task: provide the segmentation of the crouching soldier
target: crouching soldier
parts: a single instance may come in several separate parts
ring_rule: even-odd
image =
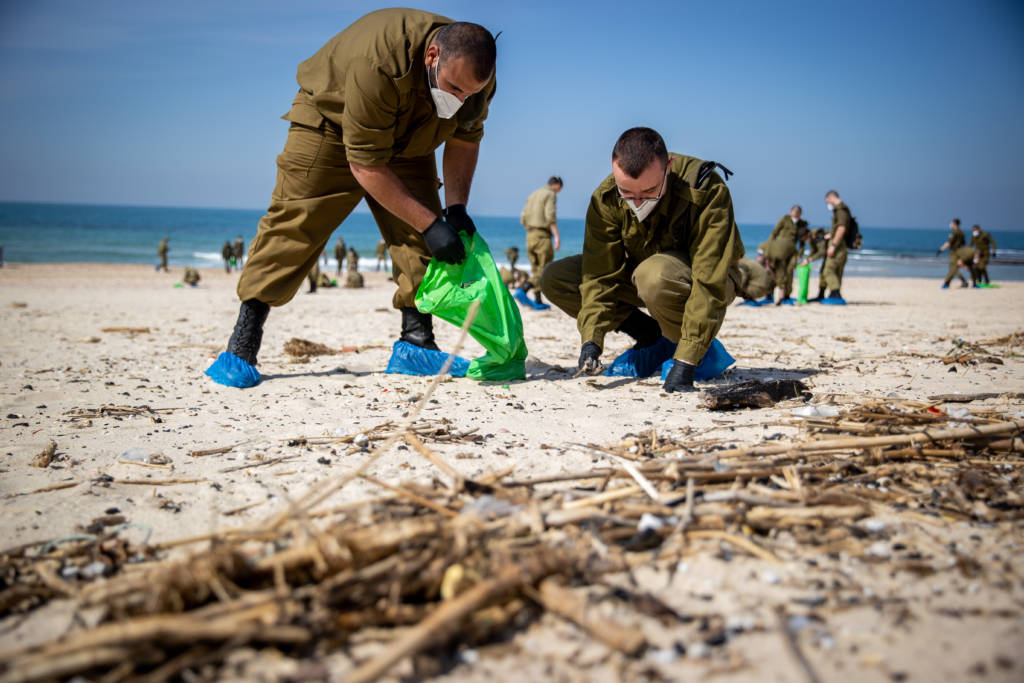
[[[729,189],[714,169],[719,164],[667,152],[663,138],[650,128],[634,128],[622,133],[612,152],[612,173],[595,189],[587,212],[583,253],[552,262],[541,276],[541,289],[551,302],[577,320],[582,342],[578,364],[580,371],[595,374],[601,370],[600,359],[607,334],[614,331],[629,334],[646,367],[664,364],[664,391],[692,391],[696,368],[710,349],[739,283],[737,263],[745,253],[735,221]]]

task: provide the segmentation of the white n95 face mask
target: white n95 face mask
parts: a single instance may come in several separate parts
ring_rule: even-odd
[[[444,119],[448,119],[452,118],[462,105],[463,101],[456,96],[436,86],[437,82],[437,65],[435,62],[434,69],[433,85],[429,89],[436,109],[437,117]],[[428,68],[428,85],[430,82]]]
[[[632,200],[626,200],[629,207],[633,212],[639,222],[643,222],[653,211],[660,200],[658,199],[648,199],[642,201],[638,207]]]

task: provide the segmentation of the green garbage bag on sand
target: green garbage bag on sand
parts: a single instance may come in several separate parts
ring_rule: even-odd
[[[804,304],[808,303],[808,299],[809,281],[811,269],[810,264],[801,265],[796,268],[797,282],[797,303]]]
[[[480,300],[480,308],[468,333],[485,348],[485,356],[471,360],[466,376],[478,380],[503,380],[524,379],[527,352],[519,310],[502,279],[487,245],[478,232],[471,237],[459,233],[466,248],[467,258],[462,264],[454,265],[432,260],[414,298],[420,312],[432,314],[457,326],[462,326],[474,301]]]

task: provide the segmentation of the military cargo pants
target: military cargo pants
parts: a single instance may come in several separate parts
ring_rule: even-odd
[[[526,236],[527,254],[531,267],[531,276],[528,281],[535,287],[539,287],[541,272],[553,261],[554,251],[551,240],[552,236],[550,228],[544,228],[528,227]]]
[[[960,281],[966,286],[967,282],[960,270],[957,257],[956,256],[954,250],[951,250],[949,261],[949,269],[943,283],[943,287],[948,287],[954,277],[959,277]]]
[[[835,248],[833,256],[830,257],[826,255],[822,273],[822,279],[825,285],[830,292],[840,291],[847,258],[847,248],[844,242],[839,245]]]
[[[281,306],[292,299],[324,249],[331,234],[364,197],[391,253],[397,291],[393,298],[395,308],[414,306],[414,297],[431,257],[421,234],[385,209],[364,191],[351,173],[339,131],[329,126],[316,129],[292,123],[284,149],[277,159],[278,173],[270,207],[259,223],[257,236],[252,242],[237,289],[240,300],[257,299],[273,306]],[[408,159],[393,159],[388,165],[416,198],[439,216],[441,212],[436,164],[433,155]]]
[[[632,288],[622,288],[616,315],[615,328],[622,323],[633,308],[646,308],[658,323],[664,336],[676,344],[681,338],[682,319],[692,286],[692,272],[688,257],[682,252],[671,251],[653,255],[641,262],[634,270],[631,277]],[[582,303],[580,288],[583,280],[583,255],[575,255],[552,262],[544,271],[540,279],[542,291],[548,300],[573,318],[578,318]],[[734,265],[731,269],[726,291],[726,305],[734,300],[737,284],[741,278],[738,268]]]

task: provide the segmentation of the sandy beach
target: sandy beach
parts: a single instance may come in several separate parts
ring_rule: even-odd
[[[383,374],[400,318],[391,307],[392,285],[383,273],[366,273],[367,288],[302,290],[289,305],[271,311],[260,356],[263,384],[245,391],[218,386],[202,374],[227,341],[237,314],[236,274],[204,269],[199,287],[176,288],[181,272],[154,273],[151,267],[89,264],[8,265],[0,269],[0,498],[4,499],[0,533],[4,548],[70,537],[104,515],[119,514],[132,524],[121,532],[136,542],[160,543],[255,523],[286,507],[318,483],[357,467],[366,455],[360,441],[318,445],[312,437],[345,436],[403,420],[425,391],[431,379]],[[805,656],[822,681],[1019,681],[1024,675],[1024,528],[1019,518],[995,524],[939,519],[925,525],[882,515],[893,531],[887,542],[910,547],[942,570],[922,576],[883,562],[855,561],[854,575],[845,575],[824,557],[813,567],[793,558],[777,567],[742,552],[723,555],[720,543],[698,543],[672,580],[658,564],[635,568],[633,580],[679,610],[720,615],[747,624],[711,655],[671,653],[672,629],[643,626],[657,646],[637,661],[583,639],[572,625],[547,615],[492,652],[482,649],[444,674],[443,680],[682,680],[711,674],[724,681],[806,681],[778,634],[774,607],[851,582],[876,601],[834,611],[799,634]],[[814,393],[810,403],[844,411],[872,399],[923,401],[938,394],[1024,393],[1024,363],[1019,348],[987,347],[1002,363],[943,364],[957,339],[980,343],[1024,330],[1024,283],[1006,283],[996,290],[939,289],[941,272],[933,279],[849,279],[843,288],[848,307],[731,307],[719,337],[738,362],[718,385],[749,379],[802,379]],[[645,433],[720,439],[724,446],[799,439],[806,433],[790,402],[758,410],[711,412],[699,407],[697,394],[665,395],[657,379],[572,378],[580,345],[574,320],[555,309],[523,312],[529,356],[526,381],[503,383],[444,380],[428,400],[420,419],[461,437],[430,445],[464,476],[478,479],[509,468],[518,480],[598,467],[610,457],[587,445],[611,448]],[[71,628],[70,611],[50,605],[33,613],[0,618],[0,651],[52,638]],[[379,481],[430,486],[440,471],[403,445],[384,454],[370,470]],[[1024,417],[1024,399],[1005,395],[962,405],[1013,419]],[[292,337],[345,351],[297,362],[283,350]],[[353,481],[325,502],[334,505],[382,494],[369,481]],[[459,330],[438,321],[439,346],[452,349]],[[611,335],[604,361],[630,346],[623,335]],[[263,671],[270,678],[295,674],[288,659]],[[57,450],[47,468],[31,464],[52,440]],[[953,560],[962,553],[979,564],[976,572],[957,571]],[[472,340],[461,354],[470,358],[482,352]],[[136,409],[102,415],[103,405]],[[170,485],[147,485],[146,480],[181,479]],[[1006,481],[1021,482],[1021,471],[1009,470]],[[149,455],[150,466],[131,461]]]

